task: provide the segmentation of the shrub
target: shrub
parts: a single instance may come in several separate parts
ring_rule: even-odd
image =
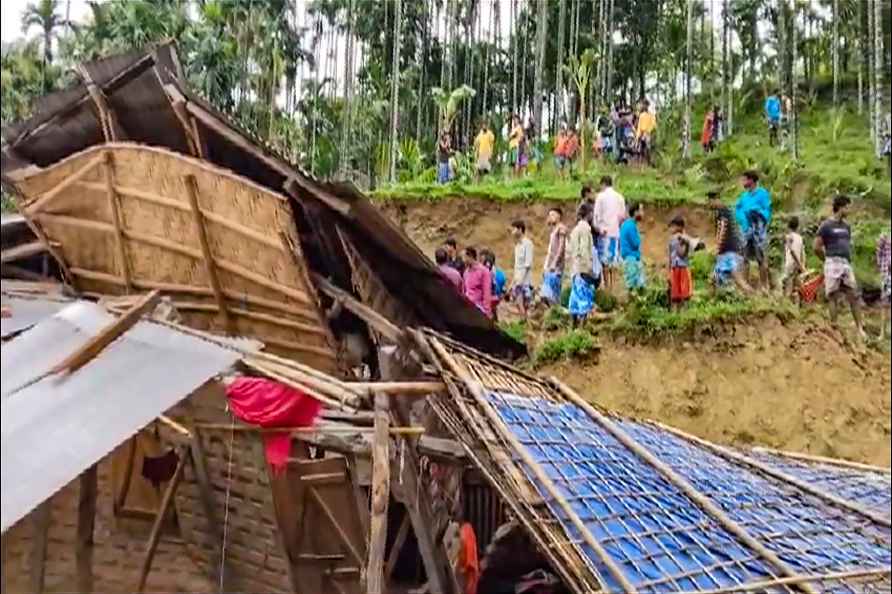
[[[597,348],[596,340],[588,331],[578,329],[570,331],[563,335],[544,342],[535,355],[535,364],[540,365],[562,360],[583,358],[593,353]]]
[[[553,306],[546,311],[543,317],[542,324],[542,329],[546,331],[555,331],[567,327],[570,322],[570,316],[565,308],[557,306]]]
[[[526,325],[524,321],[520,320],[514,320],[516,321],[500,323],[501,330],[512,338],[521,343],[525,343],[526,339]]]

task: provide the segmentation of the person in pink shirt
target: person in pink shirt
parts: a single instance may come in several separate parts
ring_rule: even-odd
[[[466,266],[463,279],[464,285],[465,297],[470,301],[488,317],[492,318],[492,278],[490,270],[478,261],[478,255],[476,249],[472,247],[466,247],[464,251],[464,259]]]
[[[462,275],[450,263],[448,253],[445,248],[441,247],[435,251],[435,259],[440,272],[454,287],[460,294],[464,294],[464,287]]]
[[[609,175],[601,178],[601,190],[595,200],[593,215],[593,223],[599,234],[598,250],[603,269],[603,277],[605,286],[609,291],[615,283],[616,270],[620,265],[619,236],[620,225],[626,217],[626,205],[624,197],[613,188],[613,180]]]

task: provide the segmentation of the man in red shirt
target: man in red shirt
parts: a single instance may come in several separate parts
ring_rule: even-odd
[[[468,246],[464,251],[465,270],[463,279],[466,298],[476,306],[488,317],[492,317],[492,277],[489,269],[478,261],[478,255],[476,249]]]

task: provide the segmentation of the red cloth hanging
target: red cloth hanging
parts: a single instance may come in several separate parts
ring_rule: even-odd
[[[269,379],[249,377],[240,377],[228,386],[226,393],[232,413],[242,421],[264,428],[278,428],[309,427],[313,425],[321,412],[321,403],[311,396],[299,390]],[[265,450],[267,461],[275,474],[284,470],[290,453],[291,437],[288,432],[264,434]]]

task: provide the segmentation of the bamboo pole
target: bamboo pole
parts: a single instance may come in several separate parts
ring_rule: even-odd
[[[289,371],[285,373],[281,370],[248,358],[245,358],[243,363],[261,373],[284,384],[302,391],[324,404],[337,409],[356,410],[360,408],[359,398],[352,394],[345,394],[340,392],[335,388],[324,384],[305,374],[295,371]]]
[[[493,426],[500,429],[503,437],[512,446],[515,454],[521,458],[528,470],[542,486],[554,503],[558,505],[580,535],[585,544],[592,549],[625,593],[634,594],[637,590],[600,543],[596,540],[580,517],[566,499],[560,493],[558,488],[548,475],[532,457],[527,450],[507,427],[487,400],[479,383],[475,381],[468,375],[467,371],[458,364],[438,341],[433,340],[428,342],[439,357],[448,367],[466,386]]]
[[[61,182],[29,204],[25,206],[24,213],[28,215],[33,216],[42,211],[47,205],[58,197],[64,195],[65,190],[91,172],[104,161],[104,155],[100,153],[79,169],[67,177]]]
[[[713,452],[723,458],[755,469],[773,478],[789,484],[832,505],[858,514],[870,520],[887,528],[892,527],[892,519],[865,508],[855,503],[819,489],[797,478],[769,466],[749,457],[682,431],[658,422],[652,421],[654,425],[686,440],[691,441]]]
[[[374,431],[374,427],[354,426],[329,426],[297,427],[265,428],[249,425],[236,424],[235,426],[223,423],[195,423],[196,429],[223,431],[249,432],[262,434],[275,433],[308,434],[369,433]],[[418,426],[391,426],[388,433],[393,436],[420,436],[426,434],[426,428]]]
[[[117,255],[120,261],[120,275],[126,285],[128,292],[132,292],[133,288],[131,271],[125,244],[123,220],[121,212],[119,197],[115,190],[115,173],[113,152],[104,152],[104,165],[105,187],[115,233]]]
[[[636,441],[627,433],[556,378],[552,377],[551,382],[565,398],[581,409],[598,425],[610,434],[625,447],[655,469],[670,483],[691,500],[716,522],[771,565],[783,576],[796,579],[802,578],[774,553],[730,517],[707,497],[697,490],[689,481],[679,474],[645,447]],[[800,583],[799,587],[808,594],[818,594],[810,584]]]
[[[217,267],[211,248],[204,219],[200,208],[196,178],[192,175],[186,175],[183,179],[192,213],[196,231],[200,241],[201,249],[210,286],[217,302],[219,312],[223,319],[224,326],[229,330],[231,334],[236,334],[236,326],[229,312],[225,296],[222,289],[222,285],[218,276]]]
[[[147,578],[160,538],[161,531],[165,518],[170,507],[176,490],[183,476],[186,459],[186,452],[184,447],[177,448],[178,462],[174,474],[167,486],[163,495],[160,507],[153,524],[144,555],[137,585],[136,592],[144,592]]]
[[[350,388],[356,391],[371,394],[387,394],[393,396],[426,396],[431,394],[442,393],[446,392],[446,386],[443,382],[433,381],[420,381],[416,382],[406,381],[404,382],[398,381],[392,382],[355,382],[347,384]]]
[[[385,579],[384,566],[386,549],[389,501],[390,497],[390,457],[389,453],[390,439],[389,431],[390,425],[390,408],[389,395],[380,392],[375,398],[375,416],[373,450],[373,469],[371,503],[370,539],[367,569],[367,594],[381,594],[387,590]]]
[[[888,468],[865,464],[852,461],[802,453],[762,447],[754,447],[753,452],[766,453],[802,461],[816,463],[860,470],[868,472],[888,474],[892,473],[892,469]]]
[[[867,578],[877,576],[889,576],[892,572],[889,568],[875,568],[877,569],[859,570],[828,573],[820,575],[813,575],[774,579],[737,585],[734,588],[734,592],[762,591],[767,592],[778,586],[789,585],[796,585],[808,581],[824,582],[848,579]],[[699,594],[727,594],[729,589],[717,589],[715,590],[699,591]]]
[[[76,548],[77,582],[78,593],[93,593],[93,565],[94,529],[96,512],[98,484],[97,479],[97,466],[93,464],[81,474],[79,484],[77,533]]]

